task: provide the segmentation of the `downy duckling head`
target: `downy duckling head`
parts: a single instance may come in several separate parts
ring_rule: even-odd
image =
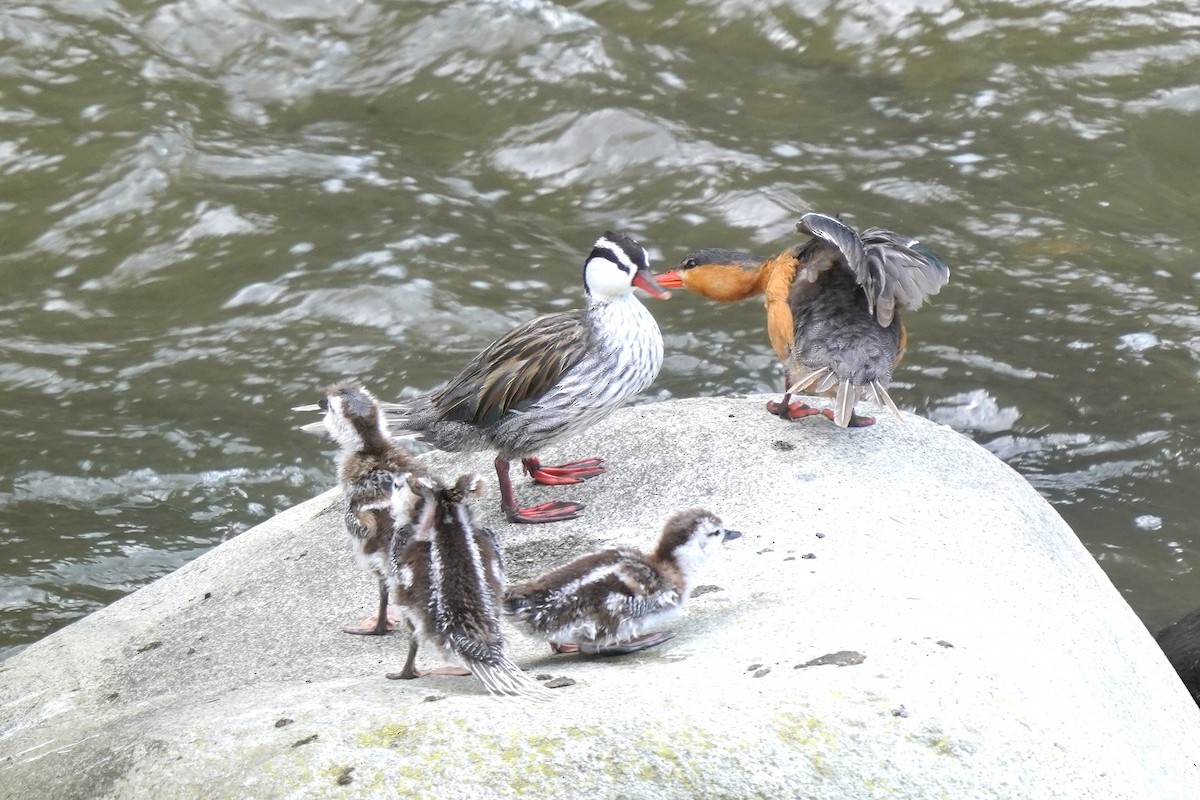
[[[649,268],[649,260],[645,249],[640,243],[628,236],[608,231],[597,240],[584,265],[583,278],[586,292],[593,300],[608,300],[631,293],[635,287],[640,288],[660,299],[667,299],[671,295],[657,281]]]
[[[367,389],[358,384],[341,383],[328,386],[325,398],[315,404],[295,407],[294,411],[322,411],[322,420],[301,426],[301,431],[316,432],[324,429],[343,451],[353,452],[363,449],[367,444],[388,438],[387,429],[376,399]]]
[[[690,252],[675,269],[655,276],[662,286],[670,288],[682,288],[716,301],[731,302],[745,299],[761,292],[759,272],[766,260],[750,252],[715,248],[708,248]]]
[[[675,514],[666,521],[655,555],[657,559],[673,561],[685,576],[690,576],[714,554],[724,542],[742,536],[740,531],[726,529],[719,517],[704,509],[689,509]]]

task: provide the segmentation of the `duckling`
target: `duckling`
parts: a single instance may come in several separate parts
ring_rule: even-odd
[[[413,462],[408,452],[389,435],[376,399],[361,385],[345,383],[328,386],[325,397],[318,404],[296,407],[300,411],[323,411],[322,421],[302,426],[306,430],[325,429],[338,446],[338,478],[345,504],[344,523],[351,540],[356,564],[376,577],[379,589],[378,611],[374,617],[343,628],[346,633],[364,635],[383,635],[394,625],[388,614],[388,563],[395,538],[406,539],[408,528],[399,508],[401,492],[408,474],[422,472]]]
[[[721,543],[741,536],[741,532],[725,529],[719,517],[703,509],[690,509],[673,514],[665,523],[657,548],[649,555],[627,546],[608,549],[582,556],[531,581],[507,588],[504,599],[504,613],[513,616],[534,635],[548,640],[555,652],[580,652],[596,655],[613,655],[629,653],[655,646],[673,638],[673,632],[643,632],[678,617],[690,596],[699,568],[711,557]]]
[[[467,501],[483,492],[483,483],[475,475],[465,475],[449,488],[426,477],[410,476],[407,482],[408,509],[406,516],[413,521],[413,533],[405,543],[395,538],[389,582],[392,599],[401,611],[412,634],[407,659],[399,678],[411,679],[430,674],[475,675],[489,692],[507,695],[538,695],[547,691],[524,674],[507,656],[499,621],[504,581],[503,555],[495,532],[477,523]],[[445,667],[423,673],[414,667],[420,642],[431,643],[446,656],[457,659],[469,669]]]
[[[663,300],[670,296],[651,275],[645,248],[629,236],[607,232],[597,240],[584,265],[583,278],[587,308],[541,316],[520,325],[484,349],[461,372],[440,389],[414,399],[384,406],[391,429],[411,432],[433,446],[446,451],[494,450],[502,511],[512,523],[541,523],[576,518],[584,507],[578,502],[556,501],[522,509],[517,504],[509,474],[510,461],[519,458],[532,480],[545,485],[574,484],[605,472],[603,458],[591,458],[554,466],[542,466],[536,454],[544,447],[579,432],[603,419],[652,382],[663,364],[663,340],[653,317],[632,292],[636,286]]]
[[[868,228],[860,233],[835,217],[809,212],[796,226],[813,239],[767,260],[743,251],[708,249],[691,252],[675,270],[656,276],[664,287],[681,287],[718,301],[736,301],[761,294],[765,296],[768,336],[785,370],[785,392],[781,402],[768,404],[768,410],[788,420],[819,413],[801,402],[789,402],[793,392],[836,393],[833,409],[821,412],[842,428],[873,425],[874,418],[855,414],[854,401],[861,396],[887,406],[900,419],[899,411],[886,389],[907,345],[907,335],[896,306],[916,309],[949,281],[949,268],[938,256],[915,239],[878,228]]]

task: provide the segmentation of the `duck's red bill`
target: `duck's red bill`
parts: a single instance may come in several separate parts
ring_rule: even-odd
[[[683,288],[684,284],[681,276],[678,271],[673,270],[656,275],[655,278],[660,285],[667,288]]]
[[[668,299],[670,296],[670,292],[666,290],[652,274],[647,271],[638,271],[635,275],[632,282],[633,286],[640,288],[659,299]]]

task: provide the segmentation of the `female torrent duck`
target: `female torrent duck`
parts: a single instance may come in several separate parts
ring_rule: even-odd
[[[524,323],[488,346],[441,389],[414,399],[384,406],[391,429],[411,432],[439,449],[450,451],[495,450],[502,510],[513,523],[540,523],[576,518],[584,507],[577,502],[557,501],[523,509],[518,508],[509,475],[509,461],[520,458],[531,479],[545,485],[573,484],[604,472],[603,459],[594,458],[543,468],[535,454],[546,446],[583,430],[604,418],[654,381],[663,361],[663,342],[656,322],[632,291],[637,286],[662,299],[670,296],[651,275],[645,249],[629,236],[608,232],[597,240],[583,267],[587,308],[542,316]]]
[[[323,411],[322,421],[301,426],[306,431],[325,429],[338,446],[338,479],[345,505],[344,522],[351,539],[356,565],[377,577],[379,591],[377,615],[356,625],[343,627],[346,634],[383,635],[391,629],[393,621],[389,619],[387,578],[393,539],[407,535],[407,521],[398,507],[399,495],[410,473],[422,471],[414,465],[408,452],[390,436],[375,397],[361,385],[335,384],[327,388],[326,397],[317,404],[297,407],[297,411]]]
[[[663,287],[681,287],[718,301],[736,301],[761,294],[765,296],[768,336],[785,370],[785,392],[781,402],[768,404],[768,409],[788,420],[819,412],[800,402],[789,402],[791,394],[805,390],[820,394],[837,394],[832,409],[821,412],[842,427],[871,425],[875,419],[854,414],[854,402],[860,396],[888,406],[899,419],[899,412],[885,389],[906,347],[907,335],[898,313],[898,306],[916,309],[949,281],[949,268],[937,255],[914,239],[878,228],[868,228],[860,233],[834,217],[809,212],[796,226],[813,239],[767,260],[746,252],[715,249],[698,250],[688,255],[676,270],[657,276]]]
[[[719,517],[699,508],[676,513],[666,521],[657,547],[650,555],[625,546],[587,554],[526,583],[507,588],[504,599],[504,612],[515,617],[531,634],[548,640],[555,652],[580,652],[596,655],[626,654],[654,646],[673,638],[672,632],[643,632],[678,617],[691,594],[698,571],[723,542],[741,535],[738,531],[725,530]]]
[[[400,610],[411,632],[410,647],[400,678],[411,679],[430,674],[474,675],[489,692],[505,695],[541,695],[547,691],[523,673],[507,656],[500,623],[504,578],[503,555],[495,532],[477,523],[467,501],[483,491],[483,483],[473,475],[464,475],[450,488],[425,477],[411,476],[407,480],[408,518],[412,520],[412,535],[405,541],[396,538],[389,581],[392,599]],[[414,666],[420,643],[432,644],[444,656],[460,662],[466,669],[445,667],[423,673]]]

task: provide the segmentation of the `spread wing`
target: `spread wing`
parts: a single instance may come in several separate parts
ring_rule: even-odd
[[[522,324],[491,344],[475,357],[462,372],[430,398],[443,418],[478,425],[492,424],[509,412],[529,407],[559,381],[563,375],[584,357],[588,342],[583,310],[575,310],[539,317]]]
[[[876,315],[881,325],[890,325],[897,304],[907,308],[918,309],[926,299],[934,295],[949,281],[950,268],[931,250],[916,239],[878,228],[869,228],[862,232],[861,239],[869,261],[886,277],[875,298]]]
[[[812,212],[803,216],[796,228],[837,248],[846,266],[866,293],[868,307],[883,327],[890,325],[894,317],[896,305],[916,309],[949,281],[949,268],[936,254],[915,239],[879,228],[867,228],[860,234],[837,218]],[[816,279],[815,272],[832,266],[827,262],[817,262],[807,266],[806,278],[811,281]]]

